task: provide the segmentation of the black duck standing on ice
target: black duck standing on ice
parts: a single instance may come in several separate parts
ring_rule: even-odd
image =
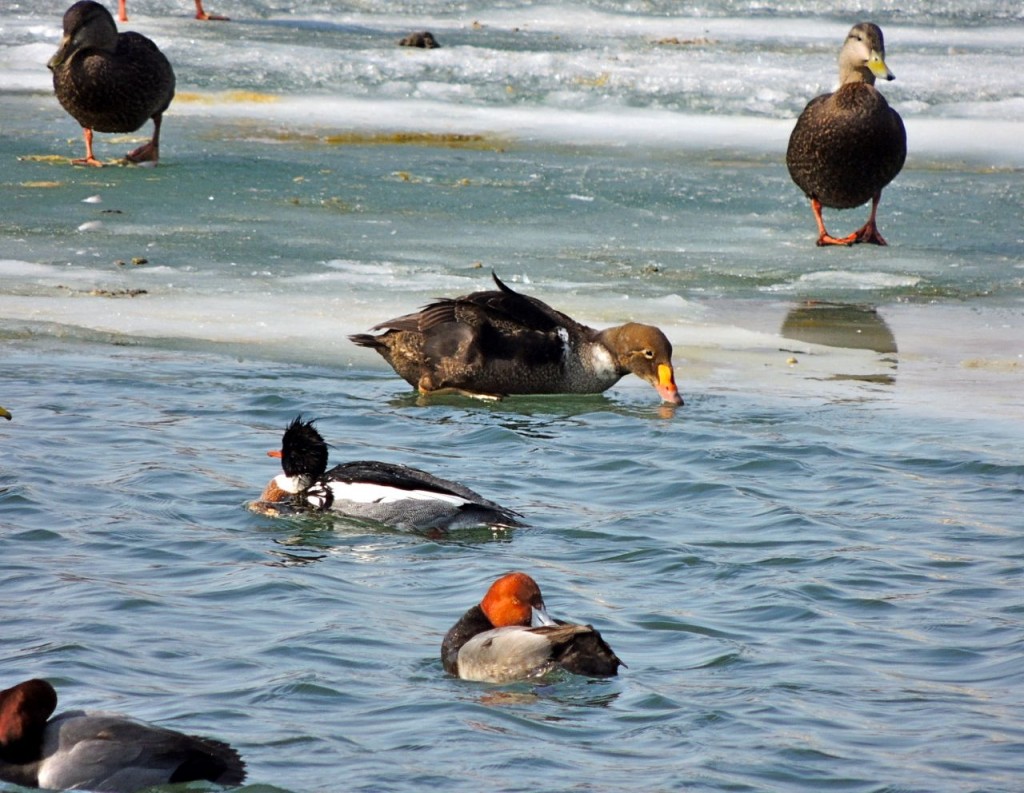
[[[150,119],[154,121],[154,132],[151,140],[126,155],[130,162],[157,162],[159,157],[159,139],[162,117],[174,96],[175,76],[170,63],[151,40],[135,32],[118,33],[114,20],[105,7],[91,0],[83,0],[69,7],[63,18],[63,36],[59,49],[49,62],[57,98],[66,111],[78,121],[83,129],[86,148],[86,158],[71,160],[75,164],[102,166],[92,152],[93,131],[126,133],[136,131]]]
[[[819,232],[818,245],[848,245],[856,243],[887,244],[876,227],[876,213],[882,191],[902,169],[906,156],[906,135],[902,119],[874,87],[876,77],[891,80],[895,77],[886,65],[883,35],[879,27],[871,23],[859,23],[852,28],[839,55],[840,86],[834,93],[821,95],[810,101],[798,119],[790,138],[786,160],[791,177],[810,199]],[[870,200],[872,205],[866,225],[846,237],[836,238],[827,233],[821,214],[822,206],[840,209],[860,206]]]

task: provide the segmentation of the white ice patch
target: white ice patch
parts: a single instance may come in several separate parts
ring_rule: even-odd
[[[820,288],[825,287],[843,289],[872,290],[890,288],[904,288],[916,286],[922,280],[916,276],[879,272],[856,272],[841,270],[831,270],[827,271],[819,271],[803,274],[793,281],[762,288],[764,292],[792,292],[812,285]]]

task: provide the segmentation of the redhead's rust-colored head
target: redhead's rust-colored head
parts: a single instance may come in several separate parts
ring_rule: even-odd
[[[57,706],[57,695],[51,684],[41,679],[32,679],[0,692],[0,754],[24,740],[40,732]]]
[[[502,577],[493,583],[481,602],[481,608],[494,627],[519,626],[529,626],[533,620],[535,611],[545,612],[544,602],[539,586],[530,576],[522,572],[513,572]]]

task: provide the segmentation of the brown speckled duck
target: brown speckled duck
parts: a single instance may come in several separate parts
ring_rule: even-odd
[[[162,116],[174,96],[175,76],[170,63],[151,40],[135,32],[118,33],[113,18],[106,8],[91,0],[83,0],[69,7],[63,18],[63,36],[59,49],[47,64],[53,73],[54,88],[59,102],[83,127],[86,150],[86,158],[73,160],[74,164],[102,166],[92,153],[93,130],[104,132],[134,132],[150,118],[155,124],[151,141],[125,155],[130,162],[157,162],[159,158],[159,138]]]
[[[209,13],[204,10],[202,0],[195,0],[196,13],[195,17],[197,20],[210,21],[227,21],[229,17]],[[118,17],[119,21],[124,22],[128,21],[126,5],[126,0],[119,0],[118,9]]]
[[[874,87],[876,77],[891,80],[895,77],[886,65],[883,35],[880,27],[871,23],[859,23],[852,28],[839,55],[840,87],[833,93],[821,95],[810,101],[798,119],[789,141],[786,163],[793,180],[810,199],[819,232],[818,245],[848,245],[856,243],[887,244],[876,228],[876,213],[882,189],[888,185],[902,169],[906,155],[906,135],[902,119]],[[846,237],[836,238],[827,233],[821,214],[822,205],[839,209],[859,206],[872,201],[869,219],[864,226]]]
[[[417,312],[381,323],[371,330],[386,330],[381,335],[359,334],[349,337],[355,344],[376,350],[405,380],[422,393],[460,393],[481,398],[496,398],[509,394],[601,393],[631,372],[651,384],[666,403],[683,404],[674,380],[671,344],[659,328],[634,322],[598,331],[573,320],[538,299],[515,292],[492,274],[499,291],[478,292],[452,299],[440,299]]]

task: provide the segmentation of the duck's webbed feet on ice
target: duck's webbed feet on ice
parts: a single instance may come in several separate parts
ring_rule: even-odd
[[[872,197],[872,204],[869,218],[865,225],[854,233],[855,243],[866,243],[887,246],[887,242],[878,231],[876,223],[876,215],[877,209],[880,199],[880,192]]]
[[[154,125],[154,133],[152,139],[148,142],[126,154],[126,158],[129,162],[136,163],[141,163],[148,162],[157,163],[159,159],[159,142],[160,130],[162,119],[162,114],[158,113],[153,117]]]
[[[95,167],[103,167],[103,163],[98,160],[94,157],[93,146],[93,130],[90,128],[83,128],[83,133],[86,149],[86,154],[85,158],[76,158],[71,160],[71,164],[76,165],[83,165]]]
[[[876,223],[876,215],[880,194],[876,194],[872,199],[871,211],[868,221],[858,230],[842,238],[835,238],[827,232],[821,213],[822,205],[817,199],[811,199],[811,205],[814,212],[819,234],[816,244],[820,247],[835,245],[849,246],[855,244],[865,243],[886,246],[887,242],[878,231]]]
[[[195,19],[205,21],[229,21],[229,18],[225,16],[216,14],[211,14],[205,11],[202,4],[202,0],[195,0],[196,10]]]

